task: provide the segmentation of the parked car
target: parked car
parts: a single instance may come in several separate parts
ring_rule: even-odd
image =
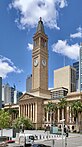
[[[5,136],[0,136],[0,147],[6,147],[7,145],[7,140],[9,140],[9,137]]]
[[[47,145],[41,144],[34,144],[30,147],[52,147]]]
[[[11,144],[9,143],[15,143],[15,140],[7,140],[6,143],[9,144],[7,143]]]
[[[29,144],[26,144],[25,147],[52,147],[47,145],[35,143],[33,145]]]

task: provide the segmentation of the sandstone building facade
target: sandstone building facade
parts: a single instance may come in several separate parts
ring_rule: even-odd
[[[55,103],[57,106],[59,102],[61,97],[61,96],[56,99],[53,99],[51,95],[51,92],[49,89],[48,91],[48,38],[46,34],[45,34],[43,22],[42,21],[40,17],[40,20],[39,20],[36,33],[34,34],[33,41],[32,61],[32,90],[28,93],[23,94],[20,98],[19,103],[19,116],[24,116],[28,118],[33,121],[34,126],[36,129],[44,127],[46,125],[51,125],[52,123],[52,118],[50,112],[46,112],[44,109],[45,105],[46,105],[50,102]],[[60,121],[61,119],[65,119],[65,124],[67,124],[69,126],[70,130],[74,130],[76,126],[75,121],[75,117],[76,116],[72,115],[71,108],[71,104],[72,102],[77,100],[82,101],[82,93],[80,93],[74,92],[76,88],[75,81],[75,69],[72,67],[69,66],[62,68],[55,71],[55,88],[57,88],[57,89],[61,87],[61,90],[66,92],[66,95],[64,95],[66,99],[67,103],[67,106],[63,109],[57,108],[56,113],[53,114],[53,117],[56,122],[56,125],[60,125],[61,124]],[[80,125],[81,116],[82,115],[78,114],[79,122]],[[52,92],[55,92],[54,88],[52,91]],[[58,95],[60,93],[59,91]],[[67,93],[68,91],[68,95]]]

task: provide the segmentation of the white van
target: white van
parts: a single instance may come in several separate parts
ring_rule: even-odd
[[[19,133],[19,140],[20,144],[24,145],[25,144],[33,144],[35,137],[35,136],[31,134]]]

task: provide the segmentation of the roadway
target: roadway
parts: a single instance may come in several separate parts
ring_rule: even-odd
[[[82,147],[82,135],[80,134],[70,134],[68,138],[67,139],[67,146],[65,146],[65,140],[63,140],[64,142],[64,146],[63,147],[78,147]],[[41,143],[45,144],[46,145],[50,145],[52,147],[58,147],[62,147],[62,140],[63,139],[58,138],[56,139],[55,140],[55,145],[53,146],[53,144],[52,140],[42,141]]]

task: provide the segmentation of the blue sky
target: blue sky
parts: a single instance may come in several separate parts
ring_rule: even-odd
[[[48,40],[49,62],[49,88],[52,88],[54,85],[54,70],[64,66],[64,58],[65,60],[65,65],[73,65],[71,64],[79,59],[79,46],[81,41],[82,43],[82,0],[28,0],[0,0],[0,75],[3,79],[3,83],[9,83],[11,87],[15,84],[18,90],[22,91],[22,92],[26,90],[26,79],[28,74],[29,76],[32,72],[32,38],[35,32],[36,32],[36,28],[39,18],[42,17],[45,29],[46,35],[47,33],[49,40]]]

